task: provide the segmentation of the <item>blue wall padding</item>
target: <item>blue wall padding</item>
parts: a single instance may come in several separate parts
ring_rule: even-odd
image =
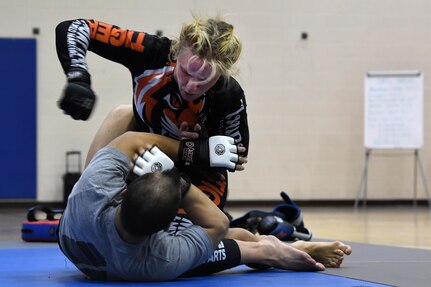
[[[0,156],[1,160],[0,169],[0,199],[36,199],[36,193],[36,104],[36,39],[18,39],[0,38],[0,97],[1,101],[0,116],[0,131],[1,135],[0,146]]]

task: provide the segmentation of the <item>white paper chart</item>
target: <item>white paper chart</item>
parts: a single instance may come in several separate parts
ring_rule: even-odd
[[[397,148],[414,149],[418,149],[422,147],[423,143],[423,74],[417,71],[407,71],[387,72],[383,71],[381,72],[369,72],[365,77],[365,106],[364,143],[366,148],[372,148],[393,149]]]

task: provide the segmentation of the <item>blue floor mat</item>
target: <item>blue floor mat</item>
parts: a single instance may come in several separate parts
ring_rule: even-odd
[[[274,287],[292,287],[296,286],[307,287],[379,287],[390,286],[360,280],[314,272],[294,272],[279,270],[255,271],[245,266],[241,266],[211,276],[187,278],[181,278],[172,282],[144,283],[118,282],[104,282],[88,280],[82,275],[70,261],[66,259],[59,249],[54,247],[45,248],[8,248],[0,249],[0,286],[50,287],[55,286],[156,286],[160,287],[171,286],[179,287],[184,286],[203,286],[208,287],[228,285],[230,287],[244,286],[253,287],[269,286]]]

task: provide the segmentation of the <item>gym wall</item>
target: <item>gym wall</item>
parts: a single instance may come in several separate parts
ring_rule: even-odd
[[[182,24],[191,19],[191,11],[211,17],[220,11],[234,25],[243,42],[244,50],[238,66],[240,70],[238,78],[247,95],[251,141],[247,171],[230,174],[230,200],[279,200],[279,191],[284,190],[294,199],[309,200],[351,200],[355,198],[364,166],[364,74],[371,70],[418,70],[424,73],[424,146],[420,152],[427,178],[431,181],[430,113],[431,37],[431,0],[353,0],[303,1],[281,0],[259,1],[203,1],[181,0],[137,1],[116,1],[2,0],[0,4],[0,38],[37,38],[37,201],[61,201],[63,186],[62,176],[65,172],[65,153],[70,150],[80,150],[84,155],[95,132],[108,112],[118,104],[131,104],[132,82],[126,68],[89,53],[88,60],[94,88],[99,100],[94,113],[88,122],[78,122],[62,114],[55,104],[66,81],[55,51],[54,29],[61,20],[79,18],[93,18],[123,27],[153,33],[161,29],[165,36],[177,36]],[[413,195],[413,156],[406,151],[390,150],[371,158],[369,169],[368,194],[369,199],[411,199]],[[426,198],[422,186],[418,184],[420,198]],[[40,33],[33,35],[34,28],[38,28]]]

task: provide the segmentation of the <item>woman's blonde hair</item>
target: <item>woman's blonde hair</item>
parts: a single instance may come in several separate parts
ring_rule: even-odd
[[[171,50],[171,54],[175,60],[182,48],[187,48],[191,49],[192,53],[210,64],[212,68],[213,73],[220,71],[222,76],[228,78],[233,72],[233,67],[240,55],[242,48],[241,42],[237,35],[233,34],[234,26],[222,20],[220,16],[207,19],[193,15],[193,21],[183,25],[179,38],[172,43]]]

